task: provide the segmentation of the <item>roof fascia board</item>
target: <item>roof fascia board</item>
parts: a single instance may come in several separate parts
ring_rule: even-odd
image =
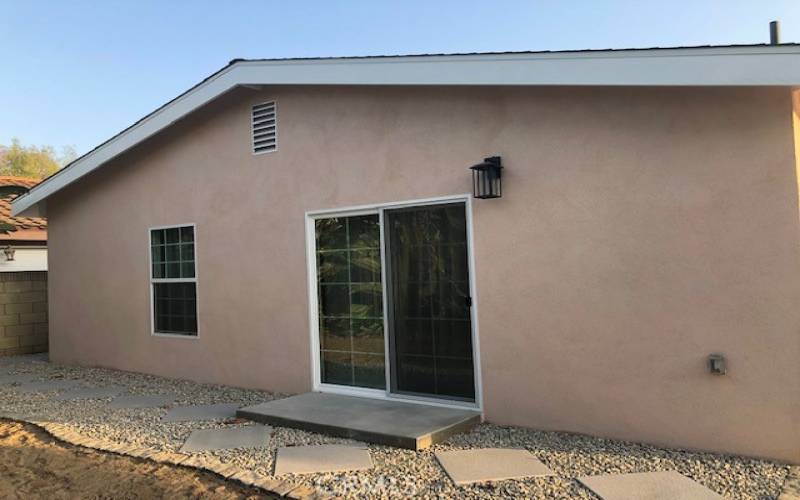
[[[348,59],[323,59],[272,61],[243,61],[237,64],[241,78],[250,84],[273,85],[279,84],[332,85],[520,85],[687,86],[791,86],[800,84],[800,47],[778,47],[765,48],[693,49],[574,53],[499,54],[451,56],[424,56]]]
[[[605,86],[800,86],[800,46],[757,46],[703,48],[605,51],[386,57],[237,61],[76,161],[12,202],[13,215],[22,214],[51,195],[238,85],[531,85]]]

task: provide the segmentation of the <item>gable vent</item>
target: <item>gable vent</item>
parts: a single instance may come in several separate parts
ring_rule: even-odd
[[[275,151],[277,148],[277,126],[276,101],[253,105],[251,114],[252,122],[252,142],[253,154],[257,154]]]

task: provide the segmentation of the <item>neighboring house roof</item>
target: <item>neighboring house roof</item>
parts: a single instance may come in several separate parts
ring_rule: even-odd
[[[16,186],[21,187],[27,188],[27,189],[31,188],[40,182],[40,179],[24,177],[10,176],[0,176],[0,187]]]
[[[34,242],[47,242],[47,219],[39,217],[32,217],[12,216],[12,202],[24,192],[38,184],[39,179],[11,176],[0,176],[0,242],[5,243]],[[15,190],[12,188],[20,188]]]
[[[233,60],[226,66],[176,98],[162,106],[39,184],[13,203],[14,213],[46,214],[45,200],[51,195],[223,94],[238,86],[282,85],[528,85],[705,86],[800,86],[800,44],[717,46],[635,49],[538,52],[515,52],[427,55],[292,59]]]

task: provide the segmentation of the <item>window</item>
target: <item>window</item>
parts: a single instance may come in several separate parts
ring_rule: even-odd
[[[256,105],[251,108],[251,118],[252,150],[253,154],[260,154],[275,151],[277,148],[277,113],[275,101],[268,102]]]
[[[197,335],[196,275],[194,251],[194,226],[183,226],[152,229],[150,235],[151,257],[151,274],[153,322],[153,330],[155,334],[163,334],[193,336]]]

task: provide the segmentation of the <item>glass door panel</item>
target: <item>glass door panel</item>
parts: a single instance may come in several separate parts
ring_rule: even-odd
[[[379,216],[375,214],[319,219],[315,221],[319,328],[320,336],[320,373],[321,383],[381,389],[385,388],[385,357]]]
[[[474,401],[474,370],[473,365],[467,239],[465,207],[463,203],[425,206],[388,210],[384,212],[388,281],[391,381],[392,392],[470,401]]]

